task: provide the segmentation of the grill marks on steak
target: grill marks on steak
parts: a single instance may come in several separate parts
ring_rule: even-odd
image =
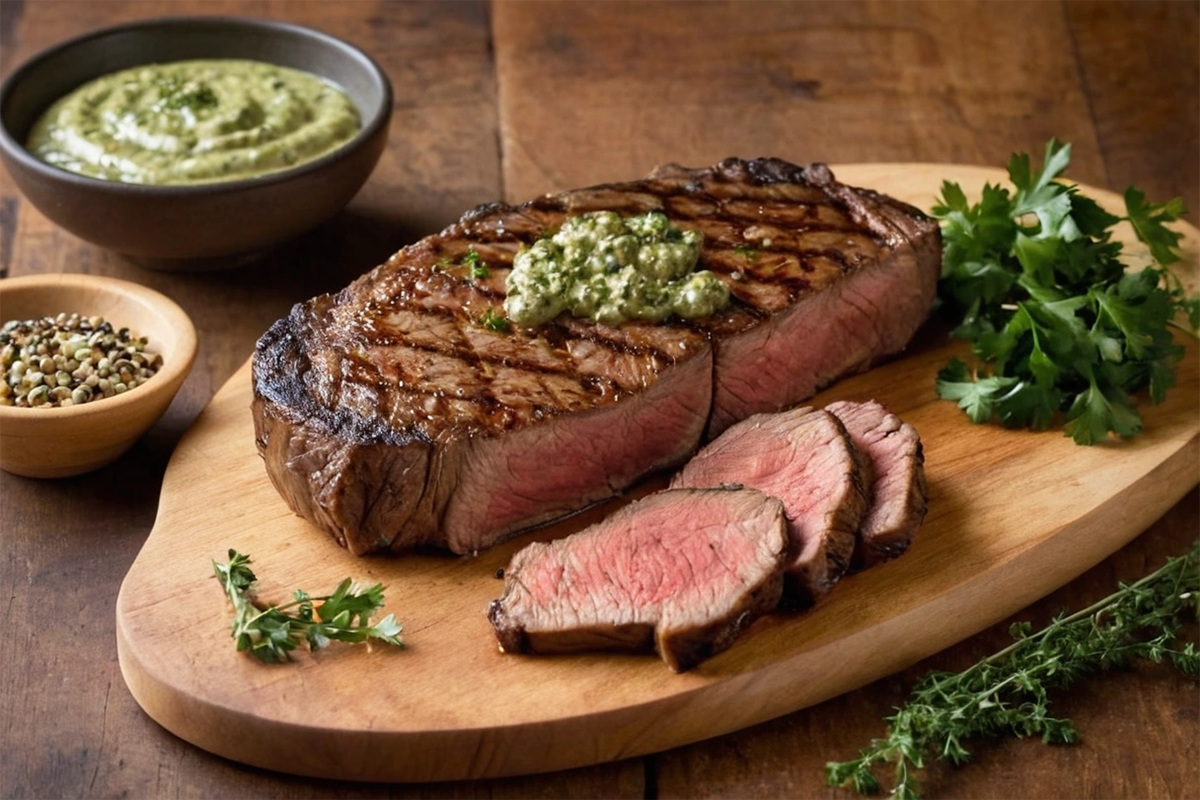
[[[259,444],[272,479],[295,510],[324,528],[357,555],[380,549],[401,550],[430,542],[464,554],[490,545],[507,535],[606,499],[650,472],[676,464],[692,453],[706,423],[711,399],[711,359],[709,343],[698,332],[640,323],[612,328],[566,320],[562,324],[497,333],[477,323],[487,309],[503,314],[493,294],[441,268],[377,269],[333,298],[323,297],[298,306],[260,341],[255,360],[255,413]],[[419,245],[416,260],[433,257]]]
[[[801,168],[775,159],[728,160],[708,169],[662,168],[648,179],[564,192],[517,206],[493,204],[468,212],[458,224],[407,247],[336,295],[318,297],[296,307],[258,342],[254,362],[256,439],[271,478],[292,507],[357,553],[432,543],[461,553],[487,547],[518,531],[610,496],[650,472],[680,463],[697,447],[706,429],[710,437],[751,413],[779,409],[806,398],[828,382],[903,347],[932,304],[940,260],[938,226],[912,209],[863,190],[842,187],[822,165]],[[480,323],[486,314],[502,316],[505,277],[518,248],[557,228],[567,216],[601,208],[627,214],[664,209],[676,224],[705,233],[701,265],[723,277],[735,298],[728,309],[705,320],[599,326],[564,317],[536,329],[496,333]],[[490,273],[474,280],[462,260],[474,249]],[[591,439],[599,431],[608,440],[592,458]]]
[[[259,443],[276,484],[295,510],[322,526],[356,554],[435,543],[462,554],[487,546],[506,534],[552,519],[609,497],[651,471],[678,463],[691,453],[707,419],[711,393],[711,363],[707,344],[698,336],[667,344],[681,354],[678,360],[652,346],[653,332],[607,330],[613,337],[569,338],[557,347],[525,336],[511,364],[493,363],[448,334],[427,350],[400,339],[384,314],[375,323],[387,333],[373,341],[361,333],[316,351],[326,362],[314,365],[294,343],[346,330],[336,322],[318,327],[307,313],[321,303],[296,307],[286,325],[277,324],[267,335],[279,339],[269,351],[285,363],[276,368],[267,360],[256,361],[256,371],[280,375],[300,367],[299,380],[260,379],[255,404]],[[570,362],[562,371],[532,366],[538,356]],[[336,409],[331,425],[326,409]],[[677,346],[691,343],[691,353]]]
[[[780,499],[784,504],[794,553],[787,567],[785,579],[785,606],[796,608],[808,606],[830,590],[844,574],[854,551],[857,530],[867,508],[862,461],[842,423],[832,413],[807,406],[776,414],[757,414],[732,426],[689,461],[671,482],[671,488],[717,486],[734,482]]]
[[[838,401],[825,407],[842,421],[855,447],[869,461],[870,471],[869,490],[872,502],[862,521],[852,563],[852,569],[862,569],[902,555],[908,548],[924,520],[927,504],[923,449],[917,430],[875,401],[861,402]]]
[[[730,283],[739,299],[771,314],[771,324],[740,327],[718,316],[698,323],[715,336],[715,382],[712,418],[706,432],[710,438],[753,413],[779,410],[809,397],[839,377],[865,369],[882,358],[902,350],[926,316],[935,296],[941,245],[937,222],[912,214],[912,210],[883,195],[839,185],[823,164],[802,168],[776,161],[740,163],[745,178],[769,180],[758,198],[761,219],[744,230],[745,239],[770,240],[770,247],[750,259],[744,278]],[[794,214],[802,208],[812,217],[791,235],[780,228],[772,201]],[[825,197],[824,205],[809,199],[815,194]]]
[[[777,606],[782,589],[782,568],[788,556],[789,540],[781,501],[750,490],[684,490],[662,491],[628,505],[596,525],[564,539],[529,545],[518,552],[505,570],[504,593],[489,606],[489,616],[504,652],[559,653],[584,650],[657,651],[674,671],[683,671],[727,647],[751,621]]]

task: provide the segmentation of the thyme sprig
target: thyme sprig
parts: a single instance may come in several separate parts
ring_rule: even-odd
[[[364,590],[357,588],[349,577],[343,580],[330,595],[315,597],[300,589],[293,592],[293,601],[284,605],[264,607],[253,600],[253,589],[257,579],[250,567],[250,557],[230,548],[228,564],[212,561],[213,569],[234,609],[232,632],[239,652],[249,650],[251,655],[268,664],[291,660],[291,651],[303,642],[313,652],[334,641],[357,643],[374,640],[401,647],[403,643],[399,635],[403,629],[391,613],[375,624],[370,624],[370,616],[384,604],[383,585],[378,583]]]
[[[1184,673],[1195,676],[1200,670],[1200,653],[1192,641],[1180,647],[1177,638],[1184,621],[1200,612],[1200,540],[1183,556],[1173,558],[1155,572],[1131,584],[1121,584],[1118,591],[1081,611],[1056,617],[1049,625],[1035,633],[1027,621],[1009,627],[1014,643],[959,673],[931,672],[917,683],[909,700],[886,719],[890,727],[886,738],[873,740],[857,759],[826,764],[828,785],[848,786],[863,794],[877,793],[880,787],[872,767],[894,763],[893,797],[910,800],[921,797],[915,775],[930,754],[958,766],[971,759],[963,743],[972,737],[1041,736],[1045,743],[1074,743],[1079,736],[1071,720],[1051,716],[1048,690],[1068,687],[1086,675],[1144,657],[1158,664],[1167,660]]]

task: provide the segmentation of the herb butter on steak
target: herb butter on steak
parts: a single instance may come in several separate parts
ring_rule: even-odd
[[[253,360],[255,438],[271,479],[291,508],[357,554],[429,544],[464,554],[490,546],[522,530],[611,497],[650,473],[684,462],[704,439],[755,413],[789,408],[831,382],[903,349],[932,306],[940,264],[940,235],[936,222],[889,197],[839,184],[825,165],[797,166],[776,159],[728,160],[706,169],[663,167],[646,179],[550,194],[518,206],[492,204],[470,211],[459,222],[404,249],[339,292],[298,304],[260,339]],[[731,304],[708,318],[606,326],[562,316],[535,328],[504,321],[505,278],[517,249],[557,230],[568,217],[599,209],[630,215],[662,210],[674,225],[705,237],[696,269],[709,270],[729,287]]]

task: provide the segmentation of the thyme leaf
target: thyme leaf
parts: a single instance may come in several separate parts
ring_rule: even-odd
[[[1179,643],[1179,632],[1186,619],[1195,617],[1200,596],[1200,541],[1195,541],[1187,554],[1169,559],[1163,567],[1090,606],[1071,614],[1061,614],[1037,633],[1027,621],[1009,627],[1014,643],[959,673],[931,672],[916,684],[909,699],[888,718],[889,728],[886,738],[873,740],[855,759],[825,765],[828,785],[850,787],[865,795],[880,789],[872,767],[891,764],[894,770],[893,798],[912,800],[920,797],[915,772],[923,768],[926,758],[934,756],[958,766],[971,759],[964,743],[973,737],[1040,736],[1045,743],[1073,744],[1079,736],[1071,720],[1052,717],[1048,690],[1066,688],[1087,675],[1143,657],[1160,664],[1166,660],[1188,676],[1200,673],[1200,652],[1194,642]]]
[[[366,589],[359,589],[349,577],[343,580],[330,595],[314,597],[301,590],[295,590],[292,602],[281,606],[262,606],[253,600],[253,591],[257,578],[250,568],[251,558],[230,548],[228,563],[212,562],[213,569],[233,607],[232,636],[239,652],[246,651],[264,663],[276,663],[291,660],[291,651],[305,643],[310,651],[316,651],[334,641],[360,643],[374,640],[399,647],[404,646],[400,636],[402,628],[391,613],[372,625],[369,618],[384,604],[383,585],[376,584]]]

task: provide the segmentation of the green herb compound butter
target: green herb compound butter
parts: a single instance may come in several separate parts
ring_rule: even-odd
[[[522,325],[537,326],[564,312],[612,326],[633,319],[659,321],[672,314],[689,319],[709,316],[729,304],[729,288],[709,270],[694,271],[704,239],[700,232],[684,231],[671,224],[665,214],[654,212],[628,218],[605,210],[568,218],[557,232],[518,252],[506,283],[505,311],[508,318]]]
[[[35,124],[26,147],[36,156],[51,164],[84,175],[120,182],[161,185],[198,183],[248,178],[278,171],[318,158],[352,139],[361,127],[358,112],[349,97],[335,86],[310,73],[252,60],[194,60],[138,66],[93,80],[56,102]]]

